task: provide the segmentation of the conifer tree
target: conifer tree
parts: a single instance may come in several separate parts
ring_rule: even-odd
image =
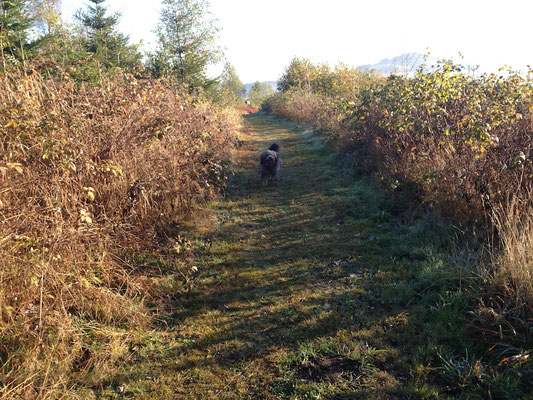
[[[29,0],[0,0],[0,55],[2,59],[2,66],[5,70],[7,63],[14,64],[12,63],[25,62],[37,50],[39,42],[30,38],[32,26],[34,22],[29,11]]]
[[[80,23],[85,32],[84,45],[87,52],[93,55],[94,59],[98,61],[101,65],[108,69],[113,67],[130,68],[135,66],[139,63],[141,58],[136,46],[128,44],[129,37],[117,31],[117,27],[120,17],[120,13],[116,13],[108,15],[107,8],[102,5],[107,0],[90,0],[87,11],[78,10],[75,16]]]
[[[221,52],[216,45],[218,29],[215,21],[209,14],[209,2],[205,0],[163,0],[163,6],[157,31],[158,37],[158,47],[154,54],[150,54],[149,69],[154,76],[169,76],[187,85],[191,89],[202,87],[206,88],[216,82],[207,78],[207,67],[219,60]]]

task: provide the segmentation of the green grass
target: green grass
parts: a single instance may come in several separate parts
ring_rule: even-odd
[[[370,178],[357,175],[340,156],[313,134],[273,118],[258,115],[246,117],[247,134],[241,149],[242,158],[228,187],[228,196],[209,205],[218,222],[187,234],[196,251],[200,273],[190,294],[175,295],[174,306],[161,316],[160,328],[139,340],[130,358],[102,386],[93,391],[98,398],[179,399],[399,399],[493,398],[527,398],[524,379],[518,373],[500,372],[482,358],[482,348],[467,339],[464,318],[469,307],[468,285],[460,281],[449,256],[452,249],[452,229],[427,218],[407,224],[396,217],[397,205],[374,185]],[[258,154],[273,141],[281,142],[283,163],[280,181],[267,188],[261,186],[257,165]]]

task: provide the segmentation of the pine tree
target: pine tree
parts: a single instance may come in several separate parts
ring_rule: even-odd
[[[108,69],[114,67],[131,68],[139,64],[141,57],[136,46],[128,44],[129,37],[117,31],[117,27],[120,17],[120,13],[115,13],[107,16],[107,9],[102,4],[107,0],[89,0],[90,4],[87,11],[78,10],[75,16],[82,26],[85,31],[84,47],[101,65]]]
[[[30,39],[31,31],[34,22],[29,11],[29,0],[0,0],[0,49],[3,68],[6,68],[7,63],[13,63],[24,62],[32,56],[37,49],[39,42]]]
[[[170,76],[187,85],[192,89],[200,87],[207,87],[216,81],[207,78],[207,66],[219,60],[221,52],[216,45],[216,41],[218,30],[208,11],[209,5],[208,0],[163,0],[163,6],[157,31],[158,37],[158,49],[150,56],[149,68],[154,76]]]

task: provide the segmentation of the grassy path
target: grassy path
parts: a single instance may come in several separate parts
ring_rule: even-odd
[[[461,324],[457,321],[458,309],[463,306],[461,297],[448,291],[435,277],[442,264],[438,251],[444,246],[435,228],[422,221],[409,226],[391,216],[392,204],[369,183],[344,167],[336,154],[311,134],[293,129],[287,124],[262,116],[250,116],[246,118],[247,131],[242,148],[242,160],[230,185],[228,198],[212,205],[219,222],[197,236],[203,240],[202,273],[192,293],[176,300],[176,309],[167,317],[168,331],[142,346],[136,362],[125,368],[114,380],[122,383],[119,396],[156,399],[336,399],[454,397],[437,384],[435,366],[447,344],[460,345]],[[257,168],[258,154],[273,141],[281,142],[283,162],[281,181],[267,188],[261,186]]]

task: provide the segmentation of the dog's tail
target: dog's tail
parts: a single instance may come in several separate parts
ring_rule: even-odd
[[[275,151],[275,152],[279,153],[280,145],[278,143],[274,142],[274,144],[273,142],[269,148],[269,150]]]

